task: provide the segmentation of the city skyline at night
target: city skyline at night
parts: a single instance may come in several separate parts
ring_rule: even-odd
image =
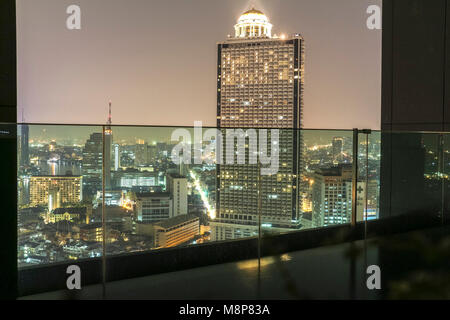
[[[68,123],[103,124],[107,110],[106,102],[111,98],[114,103],[114,124],[123,124],[191,126],[199,119],[207,126],[215,126],[215,102],[214,89],[216,50],[214,43],[234,33],[232,20],[236,21],[240,14],[251,7],[252,3],[245,1],[208,1],[182,2],[173,0],[161,2],[136,0],[124,10],[120,1],[112,0],[105,5],[101,2],[79,1],[83,17],[82,30],[70,31],[58,21],[64,21],[67,1],[43,0],[38,3],[20,0],[17,6],[18,18],[18,72],[19,94],[18,119],[23,119],[22,112],[26,114],[24,121],[31,123]],[[380,97],[381,31],[367,29],[365,9],[374,1],[346,0],[338,2],[325,0],[313,1],[302,0],[270,1],[254,1],[253,5],[270,14],[272,23],[278,27],[270,32],[280,35],[290,36],[299,30],[308,41],[306,52],[308,67],[305,71],[307,86],[305,91],[304,128],[379,128],[380,116]]]
[[[274,234],[349,222],[351,183],[348,176],[324,179],[323,172],[341,172],[352,163],[352,131],[300,129],[305,125],[305,71],[309,66],[303,32],[287,35],[261,11],[252,7],[244,12],[234,25],[234,36],[220,36],[227,40],[217,43],[217,86],[213,92],[217,94],[215,123],[206,122],[204,130],[216,125],[218,131],[233,128],[279,130],[280,140],[270,142],[270,153],[280,151],[280,161],[275,174],[259,179],[259,167],[251,164],[246,167],[216,161],[191,164],[175,164],[171,157],[174,147],[180,141],[173,141],[173,133],[179,127],[120,125],[124,118],[123,107],[110,95],[96,111],[102,111],[102,119],[95,125],[33,124],[32,115],[26,119],[30,124],[21,125],[19,158],[24,159],[19,167],[19,227],[23,235],[20,244],[19,265],[43,264],[98,256],[104,230],[109,254],[150,250],[255,236],[260,225],[265,232]],[[357,183],[362,191],[370,180],[370,213],[363,210],[364,197],[359,197],[359,219],[376,217],[378,212],[378,181],[379,141],[375,140],[371,146],[369,163],[359,169],[367,182]],[[79,177],[77,189],[70,194],[58,181],[70,181],[72,176]],[[208,145],[218,142],[216,136],[197,146],[193,140],[181,142],[204,151]],[[143,118],[148,110],[125,109],[136,118]],[[328,181],[340,181],[342,193],[336,192]],[[170,123],[177,123],[176,116],[165,109]],[[369,151],[369,144],[359,143],[358,148]],[[202,79],[202,74],[193,73],[190,77]],[[185,128],[189,132],[197,130],[189,124]],[[183,90],[182,81],[173,91]],[[178,66],[175,61],[165,67]],[[41,178],[46,184],[35,184]],[[186,95],[184,102],[192,103]],[[39,201],[32,200],[38,195]]]

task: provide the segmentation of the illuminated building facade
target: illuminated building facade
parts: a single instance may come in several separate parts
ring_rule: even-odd
[[[49,205],[49,202],[53,204],[51,209],[54,209],[65,203],[79,203],[82,199],[82,176],[71,176],[68,175],[64,176],[34,176],[30,177],[30,206]]]
[[[298,130],[301,126],[304,76],[304,40],[299,34],[289,37],[272,35],[272,26],[266,16],[260,11],[253,9],[242,14],[235,26],[235,37],[218,44],[217,113],[217,126],[221,128],[233,128],[280,129],[279,154],[279,172],[271,176],[261,176],[261,210],[263,226],[273,229],[298,229],[301,203],[298,193],[298,182],[300,174],[301,137]],[[211,222],[212,240],[224,240],[253,235],[258,228],[258,183],[260,168],[256,165],[228,165],[222,164],[217,166],[217,218]]]
[[[54,223],[65,220],[73,222],[86,221],[86,217],[88,216],[88,212],[86,207],[69,207],[67,208],[57,208],[50,212],[49,217],[49,222]]]
[[[183,215],[188,213],[188,197],[187,193],[188,189],[187,184],[187,177],[178,174],[172,173],[167,175],[167,189],[171,196],[172,202],[172,216],[174,217],[179,215]]]
[[[313,188],[313,216],[316,221],[320,221],[318,225],[313,225],[316,227],[320,227],[329,225],[349,223],[351,222],[352,205],[352,165],[339,165],[341,166],[318,170],[313,176],[314,181]]]
[[[172,209],[172,203],[171,198],[169,192],[154,192],[156,193],[149,192],[151,193],[144,193],[136,194],[136,206],[137,220],[146,223],[150,223],[168,219],[171,217]]]
[[[19,127],[18,134],[18,162],[19,166],[25,167],[29,165],[29,126],[25,124],[21,124]]]
[[[99,242],[103,241],[103,231],[102,226],[100,222],[96,222],[98,223],[85,224],[81,226],[80,227],[80,238],[85,241],[90,242]]]
[[[89,138],[86,142],[82,154],[83,158],[82,163],[82,171],[84,187],[85,192],[92,195],[96,193],[97,191],[102,189],[102,164],[103,144],[102,133],[92,133]]]

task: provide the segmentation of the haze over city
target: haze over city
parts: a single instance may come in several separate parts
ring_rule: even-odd
[[[366,26],[366,8],[371,4],[381,5],[381,1],[355,0],[332,1],[322,0],[220,1],[216,0],[178,1],[93,1],[81,0],[77,2],[82,12],[82,30],[67,30],[65,23],[67,17],[66,10],[71,1],[51,0],[34,1],[18,0],[17,4],[18,24],[18,120],[29,123],[74,123],[97,124],[105,123],[109,100],[113,100],[113,124],[177,125],[192,126],[195,120],[202,120],[205,126],[216,126],[216,86],[217,42],[226,40],[240,14],[254,5],[266,14],[273,26],[273,33],[290,35],[298,32],[305,38],[305,85],[303,119],[303,128],[380,128],[380,106],[381,30],[369,30]]]

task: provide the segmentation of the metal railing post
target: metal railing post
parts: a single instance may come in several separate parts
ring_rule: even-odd
[[[106,180],[105,155],[106,154],[105,149],[106,145],[105,140],[105,125],[102,128],[102,295],[104,299],[106,295],[106,220],[105,197],[105,185],[106,187],[105,180]]]
[[[352,207],[351,224],[353,227],[356,226],[357,210],[357,188],[358,166],[358,135],[359,131],[356,127],[353,130],[353,144],[352,167]]]

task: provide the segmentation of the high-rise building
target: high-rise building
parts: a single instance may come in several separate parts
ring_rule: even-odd
[[[18,140],[18,164],[23,167],[29,165],[29,126],[25,124],[21,124],[18,131],[19,135]]]
[[[137,220],[141,222],[148,223],[158,222],[159,221],[168,219],[171,217],[172,207],[172,202],[170,198],[170,193],[166,192],[156,193],[158,192],[153,193],[148,193],[136,194],[136,210]]]
[[[59,187],[51,186],[48,191],[48,211],[51,212],[55,209],[60,208],[61,206],[61,193]]]
[[[172,200],[172,217],[187,214],[188,212],[187,177],[178,174],[172,173],[167,175],[167,189],[171,196]]]
[[[341,137],[334,137],[332,140],[332,150],[333,162],[338,162],[343,152],[343,145],[344,139]]]
[[[89,138],[86,142],[82,153],[83,157],[82,162],[83,188],[86,194],[92,195],[96,194],[97,191],[102,189],[102,170],[103,148],[102,133],[92,133]]]
[[[313,225],[316,227],[322,227],[322,226],[347,223],[351,223],[352,203],[352,165],[341,165],[336,167],[320,169],[313,174],[312,195],[313,199],[312,208],[313,219],[322,225]]]
[[[298,194],[298,183],[300,176],[301,136],[298,130],[301,126],[304,76],[304,42],[302,37],[297,34],[290,37],[272,35],[272,26],[266,16],[260,11],[251,9],[240,16],[235,27],[235,36],[218,44],[217,99],[217,126],[221,128],[279,128],[279,169],[276,174],[269,176],[262,176],[260,186],[259,181],[260,168],[256,165],[235,165],[221,164],[217,166],[217,218],[211,222],[212,240],[221,240],[252,235],[258,230],[258,214],[261,213],[264,226],[271,229],[295,229],[299,227],[301,200]],[[258,205],[258,193],[260,187],[261,206]]]
[[[194,215],[181,215],[176,217],[156,223],[154,226],[154,242],[156,248],[173,247],[187,242],[193,240],[193,238],[199,234],[199,218]]]
[[[119,143],[118,145],[117,143],[113,145],[114,164],[114,171],[118,171],[118,170],[120,166],[120,156]]]
[[[157,158],[157,149],[156,145],[148,145],[147,150],[147,159],[149,164],[154,164],[154,160],[155,162]]]
[[[139,140],[135,146],[135,166],[143,166],[148,164],[149,163],[148,156],[148,143],[142,140]]]
[[[64,175],[66,176],[34,176],[30,177],[30,206],[45,205],[50,205],[52,210],[65,203],[79,203],[82,199],[82,177],[80,176]]]

